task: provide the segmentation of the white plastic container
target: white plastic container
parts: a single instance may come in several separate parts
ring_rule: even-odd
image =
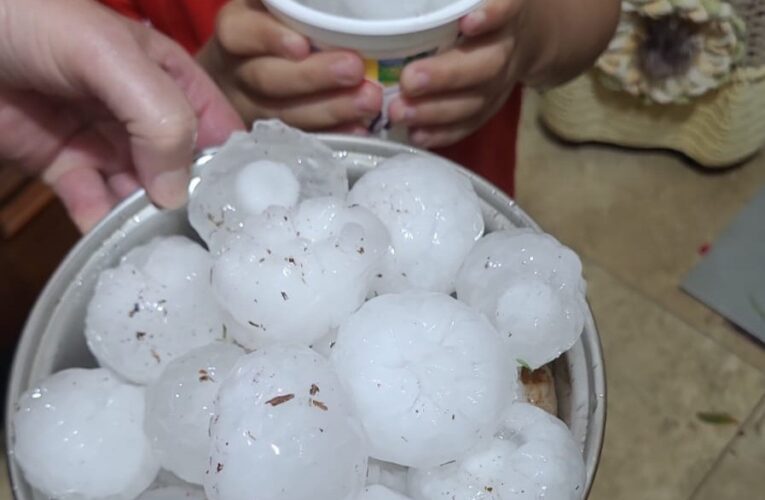
[[[446,6],[423,15],[398,19],[372,20],[349,18],[318,11],[294,0],[263,0],[268,10],[286,25],[309,38],[313,46],[319,50],[344,49],[358,52],[365,61],[367,79],[381,84],[384,98],[382,113],[370,127],[370,131],[380,136],[405,141],[406,130],[393,131],[389,133],[390,125],[387,112],[389,103],[399,94],[399,79],[404,66],[412,61],[437,54],[453,46],[459,37],[459,19],[477,8],[485,0],[456,0]]]

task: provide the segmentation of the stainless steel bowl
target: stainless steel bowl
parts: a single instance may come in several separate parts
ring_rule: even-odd
[[[11,424],[14,405],[20,394],[36,382],[57,371],[71,367],[91,367],[97,365],[86,345],[83,332],[86,309],[101,271],[117,264],[121,256],[134,247],[144,244],[157,235],[181,234],[196,237],[187,221],[185,209],[173,211],[159,211],[150,203],[142,191],[127,199],[79,243],[69,254],[52,277],[38,300],[26,325],[14,360],[9,388],[6,415],[7,449],[13,450],[14,432]],[[592,315],[588,313],[582,338],[572,349],[553,364],[560,416],[570,427],[577,441],[581,443],[587,470],[587,492],[591,486],[598,464],[605,426],[605,377],[600,342]],[[348,166],[352,182],[383,159],[405,151],[425,155],[429,153],[385,141],[324,134],[321,138]],[[487,231],[511,227],[530,227],[539,229],[536,223],[512,200],[485,180],[463,169],[472,182],[482,202]],[[9,452],[9,466],[15,498],[19,500],[43,499],[30,488]],[[195,166],[200,167],[215,154],[211,151],[199,157]]]

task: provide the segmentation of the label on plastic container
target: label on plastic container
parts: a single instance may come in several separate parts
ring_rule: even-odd
[[[374,119],[369,127],[369,132],[384,138],[388,138],[391,133],[392,124],[389,117],[388,110],[390,104],[400,93],[399,83],[402,72],[405,66],[411,62],[435,55],[438,51],[438,47],[415,55],[403,58],[380,60],[375,60],[371,59],[365,60],[366,74],[367,80],[379,83],[383,89],[383,103],[381,113]]]

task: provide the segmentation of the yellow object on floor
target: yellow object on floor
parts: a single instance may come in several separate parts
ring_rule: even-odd
[[[734,165],[748,158],[760,149],[765,142],[765,67],[749,67],[735,70],[728,84],[687,104],[660,105],[650,104],[621,92],[612,91],[603,87],[595,73],[587,74],[566,85],[550,91],[544,95],[540,109],[542,120],[551,131],[570,142],[598,142],[638,148],[674,150],[684,154],[702,166],[716,168]]]

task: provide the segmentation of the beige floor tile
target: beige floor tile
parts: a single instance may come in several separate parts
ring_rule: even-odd
[[[8,476],[7,459],[4,445],[0,449],[0,500],[14,500],[11,492],[10,481]]]
[[[738,168],[719,173],[708,173],[692,167],[676,156],[657,152],[637,152],[597,146],[572,147],[555,142],[545,135],[536,120],[536,96],[530,93],[525,102],[517,176],[517,197],[520,204],[547,230],[584,255],[589,257],[761,370],[765,371],[765,349],[732,327],[722,318],[683,293],[678,285],[699,258],[698,250],[701,245],[712,241],[734,216],[765,184],[765,154]]]
[[[724,451],[712,472],[701,485],[692,500],[709,500],[748,499],[755,498],[765,492],[765,397],[757,407],[728,448]]]
[[[601,268],[585,261],[586,276],[590,284],[589,296],[599,326],[605,353],[608,386],[608,423],[602,464],[591,496],[591,500],[670,500],[687,499],[711,469],[717,457],[736,433],[737,425],[714,425],[700,422],[697,412],[725,412],[741,422],[747,417],[765,391],[765,374],[746,363]]]

